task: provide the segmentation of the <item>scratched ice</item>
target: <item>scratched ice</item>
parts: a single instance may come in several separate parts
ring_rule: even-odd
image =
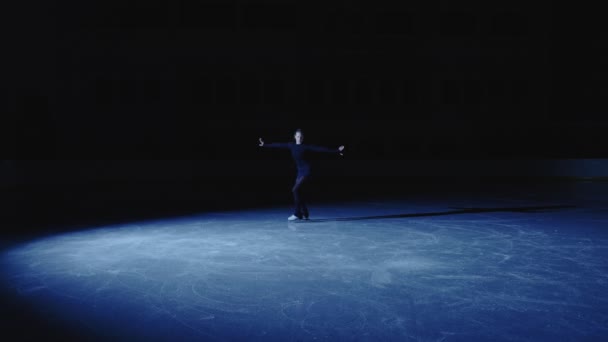
[[[435,201],[379,201],[316,206],[311,222],[286,223],[286,208],[251,211],[211,213],[189,217],[111,226],[36,240],[5,252],[2,257],[2,276],[16,296],[34,305],[43,302],[46,312],[65,317],[70,327],[103,338],[187,340],[382,341],[553,341],[601,340],[608,337],[608,228],[608,213],[602,203],[572,207],[502,197],[475,203],[469,198],[449,198]]]

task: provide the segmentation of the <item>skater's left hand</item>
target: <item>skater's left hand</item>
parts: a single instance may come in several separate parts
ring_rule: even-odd
[[[338,147],[338,149],[340,153],[341,157],[343,154],[342,150],[343,151],[344,150],[344,146],[342,145]]]

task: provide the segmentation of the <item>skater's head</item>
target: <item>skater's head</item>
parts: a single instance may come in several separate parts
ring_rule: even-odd
[[[301,129],[297,129],[294,134],[294,139],[296,143],[297,144],[301,144],[303,142],[304,138],[304,136]]]

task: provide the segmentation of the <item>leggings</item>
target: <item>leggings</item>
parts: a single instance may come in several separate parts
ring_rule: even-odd
[[[298,176],[292,189],[293,197],[294,197],[295,209],[294,215],[300,218],[309,216],[308,208],[307,208],[302,189],[303,185],[308,178],[308,176]]]

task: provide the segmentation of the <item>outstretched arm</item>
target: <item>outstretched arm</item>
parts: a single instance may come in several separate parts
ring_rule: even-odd
[[[343,155],[344,146],[342,145],[337,148],[338,149],[333,148],[329,148],[321,146],[311,145],[307,145],[307,149],[312,150],[310,151],[329,153],[340,153],[340,155]]]
[[[282,148],[289,148],[289,143],[267,143],[269,144],[264,143],[263,139],[261,138],[259,138],[259,146],[262,147]]]

